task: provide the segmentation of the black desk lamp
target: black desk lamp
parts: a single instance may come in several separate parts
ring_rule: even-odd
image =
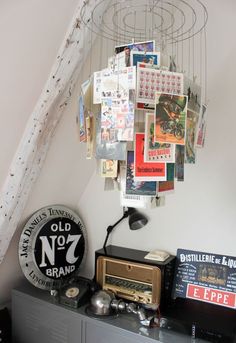
[[[143,214],[139,213],[136,209],[132,208],[127,208],[129,209],[125,210],[123,216],[113,225],[108,226],[107,229],[107,233],[103,246],[104,250],[105,249],[108,238],[110,234],[117,225],[125,218],[129,217],[129,226],[131,230],[135,230],[139,229],[143,227],[147,224],[148,220],[147,219]]]

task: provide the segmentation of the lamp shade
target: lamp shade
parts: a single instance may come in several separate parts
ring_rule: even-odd
[[[133,213],[130,214],[129,219],[129,226],[131,230],[137,230],[143,227],[147,224],[148,221],[146,217],[142,214],[138,212],[134,209],[133,208]]]
[[[125,218],[129,217],[129,226],[131,230],[136,230],[141,228],[147,224],[148,220],[144,215],[140,213],[134,208],[128,208],[125,212],[124,210],[123,216],[113,225],[108,226],[107,228],[107,232],[105,240],[103,246],[104,249],[106,246],[107,241],[110,234],[119,223]]]

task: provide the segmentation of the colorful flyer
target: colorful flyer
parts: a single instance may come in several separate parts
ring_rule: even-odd
[[[166,167],[166,163],[160,162],[152,163],[148,162],[144,162],[144,144],[145,134],[143,133],[136,133],[135,136],[135,145],[134,174],[135,180],[140,181],[166,181],[167,174]]]
[[[140,62],[143,63],[147,63],[149,66],[149,68],[153,65],[160,67],[160,52],[150,52],[140,51],[136,51],[132,50],[130,54],[130,62],[131,66],[137,66],[139,61]]]
[[[155,105],[155,96],[156,92],[166,93],[171,94],[183,94],[183,74],[181,73],[172,72],[160,70],[148,67],[147,65],[142,63],[138,63],[137,70],[137,95],[136,99],[137,103],[151,104]]]
[[[117,176],[118,161],[116,160],[106,160],[102,159],[101,162],[101,177],[105,177],[116,178]]]
[[[154,113],[146,113],[145,118],[145,136],[144,157],[144,161],[147,162],[175,162],[175,144],[163,143],[155,142],[154,139]]]
[[[134,152],[132,151],[128,151],[127,153],[127,157],[126,178],[126,194],[144,195],[147,196],[155,196],[157,192],[157,182],[155,181],[136,181],[134,178]]]
[[[185,154],[185,163],[195,163],[196,157],[195,140],[196,142],[196,133],[199,114],[188,109],[187,112],[187,120],[186,135]]]
[[[164,93],[156,92],[155,115],[155,132],[154,141],[158,142],[167,143],[172,143],[181,145],[185,145],[186,122],[187,116],[187,96],[183,95],[175,95]]]

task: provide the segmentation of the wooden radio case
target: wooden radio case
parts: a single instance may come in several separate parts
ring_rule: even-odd
[[[112,291],[119,297],[132,301],[134,301],[145,304],[156,305],[160,305],[161,311],[170,302],[175,263],[175,256],[170,256],[166,261],[162,262],[144,259],[144,257],[148,252],[110,245],[105,248],[99,250],[95,252],[95,269],[96,281],[103,289]]]

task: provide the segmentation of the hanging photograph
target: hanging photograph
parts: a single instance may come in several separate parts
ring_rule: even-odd
[[[120,194],[120,206],[125,207],[146,208],[151,205],[151,202],[153,198],[149,196],[145,196],[136,194],[126,194],[126,163],[122,162],[119,166],[120,170],[119,174],[120,178],[120,189],[121,187]]]
[[[101,162],[101,177],[110,178],[115,178],[117,177],[118,161],[116,160],[106,160],[102,159]]]
[[[203,148],[205,139],[206,125],[206,109],[207,109],[206,105],[202,105],[201,108],[198,124],[197,128],[196,139],[196,147],[199,148]]]
[[[95,72],[94,71],[93,80],[93,103],[96,104],[100,104],[101,102],[101,84],[103,77],[108,76],[112,73],[111,72],[109,69],[103,69],[103,70]]]
[[[145,63],[147,63],[149,66],[150,67],[154,65],[157,67],[160,67],[160,52],[152,52],[136,51],[132,50],[130,54],[130,62],[131,66],[137,66],[138,62]]]
[[[117,70],[122,69],[126,67],[126,58],[125,51],[123,51],[119,53],[108,58],[108,68],[113,70]]]
[[[102,79],[101,80],[101,89],[100,87],[101,94],[101,98],[111,97],[128,96],[128,93],[130,89],[131,89],[135,90],[136,86],[136,68],[137,67],[133,66],[131,67],[125,68],[113,71],[110,70],[110,71],[103,75]]]
[[[144,146],[145,134],[143,133],[136,133],[135,136],[135,148],[134,169],[134,174],[135,180],[140,181],[166,181],[166,163],[160,162],[151,163],[149,162],[144,162]]]
[[[84,106],[83,97],[84,96],[80,95],[79,100],[79,109],[77,117],[76,115],[76,120],[77,126],[79,133],[79,138],[80,142],[85,142],[86,140],[86,132],[85,123],[84,110]]]
[[[186,134],[185,153],[185,163],[195,163],[196,159],[196,147],[195,149],[196,133],[199,114],[188,109],[187,112],[187,117]]]
[[[153,181],[136,181],[134,178],[134,152],[132,151],[128,151],[127,153],[127,157],[126,178],[126,189],[125,193],[128,194],[143,195],[150,196],[154,196],[156,195],[157,187],[157,182]]]
[[[175,144],[154,142],[154,113],[146,113],[145,118],[145,135],[144,156],[144,161],[147,162],[175,162]]]
[[[175,168],[175,164],[173,163],[167,163],[167,180],[165,181],[159,181],[158,184],[158,195],[162,195],[168,193],[173,193],[174,191],[174,184]]]
[[[158,142],[167,143],[172,143],[181,145],[185,145],[186,122],[187,116],[187,96],[181,95],[173,95],[165,93],[160,93],[156,93],[155,116],[155,136],[154,141]]]
[[[175,177],[177,180],[178,181],[184,181],[184,164],[185,150],[185,146],[183,145],[178,145],[177,143],[176,147],[176,151],[175,149],[176,154],[175,161]]]
[[[149,40],[151,41],[147,41],[141,42],[131,43],[124,45],[116,46],[115,49],[115,53],[117,54],[123,51],[125,51],[125,55],[126,65],[127,67],[131,65],[130,62],[130,53],[132,50],[137,51],[151,52],[155,51],[155,41],[153,40]]]
[[[86,117],[86,153],[86,157],[87,159],[91,159],[93,157],[94,137],[94,117],[90,112],[90,115]]]
[[[188,96],[188,109],[189,109],[193,111],[199,113],[201,108],[201,87],[193,80],[192,80],[185,76],[184,79],[184,94]]]
[[[133,141],[134,121],[134,95],[132,91],[128,89],[128,96],[124,96],[108,98],[102,98],[101,113],[101,142],[129,141]]]
[[[101,115],[99,112],[96,117],[96,138],[95,157],[98,159],[119,160],[126,160],[126,149],[127,145],[126,142],[118,142],[110,143],[107,141],[101,142]]]

